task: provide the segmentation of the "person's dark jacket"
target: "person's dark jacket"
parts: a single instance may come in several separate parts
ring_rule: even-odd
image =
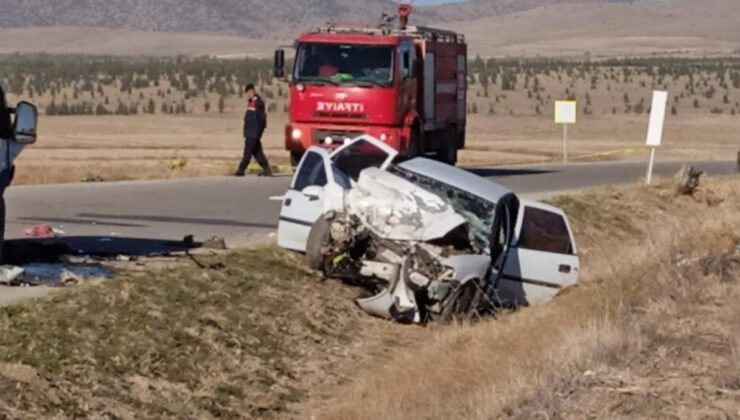
[[[264,101],[258,96],[254,96],[249,102],[248,100],[247,109],[244,119],[244,126],[243,133],[245,138],[252,139],[257,139],[261,137],[267,125],[267,116]]]
[[[13,137],[13,131],[11,115],[11,109],[7,106],[5,94],[1,86],[0,88],[0,138],[9,139]]]

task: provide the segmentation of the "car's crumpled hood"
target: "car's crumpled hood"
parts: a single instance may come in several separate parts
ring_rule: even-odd
[[[362,172],[356,185],[346,195],[346,212],[355,216],[373,233],[385,239],[407,241],[430,241],[442,238],[456,228],[466,223],[466,219],[457,213],[452,207],[437,196],[422,189],[402,178],[383,170],[375,168],[368,168]]]

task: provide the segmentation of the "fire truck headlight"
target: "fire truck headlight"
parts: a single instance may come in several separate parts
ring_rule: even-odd
[[[383,133],[381,134],[379,139],[383,142],[389,141],[388,140],[388,135],[385,133]]]
[[[324,139],[324,143],[327,145],[331,145],[333,142],[333,141],[332,137],[328,136]]]
[[[294,140],[300,140],[303,134],[301,130],[297,128],[294,128],[291,133],[291,138]]]

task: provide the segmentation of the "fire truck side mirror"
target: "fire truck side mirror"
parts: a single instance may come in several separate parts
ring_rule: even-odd
[[[274,78],[283,78],[285,75],[284,66],[285,68],[285,51],[281,49],[275,50],[274,59]]]

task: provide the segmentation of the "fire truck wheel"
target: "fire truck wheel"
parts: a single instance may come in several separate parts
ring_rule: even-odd
[[[407,158],[414,158],[419,156],[422,154],[421,135],[421,131],[416,123],[412,129],[412,133],[411,138],[409,142],[407,153]]]
[[[452,143],[447,143],[443,148],[438,151],[439,160],[450,165],[456,165],[458,158],[458,149],[456,144]]]
[[[290,157],[291,167],[296,168],[299,164],[303,156],[303,152],[290,152]]]

